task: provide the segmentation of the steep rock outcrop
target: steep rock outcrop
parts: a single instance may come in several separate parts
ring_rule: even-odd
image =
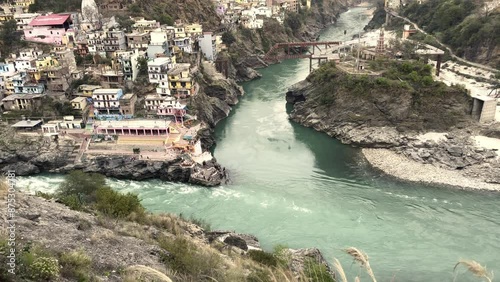
[[[433,130],[443,131],[456,127],[460,127],[472,121],[469,115],[471,104],[471,99],[465,90],[458,87],[448,87],[438,82],[426,82],[426,86],[405,81],[392,80],[391,75],[375,77],[348,74],[339,70],[333,65],[329,63],[309,76],[307,80],[293,86],[286,95],[287,102],[292,103],[294,107],[290,115],[291,119],[306,126],[314,128],[340,140],[344,143],[366,147],[394,147],[406,144],[405,135]],[[408,78],[413,71],[408,63],[404,68],[408,67]],[[428,68],[423,65],[415,64],[414,68]],[[406,74],[402,71],[398,76],[404,78]]]

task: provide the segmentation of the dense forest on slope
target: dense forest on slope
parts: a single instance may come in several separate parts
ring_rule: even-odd
[[[402,10],[402,14],[416,23],[426,31],[435,35],[445,44],[449,45],[454,51],[456,55],[463,57],[469,60],[487,63],[500,69],[500,7],[493,8],[485,6],[485,1],[461,0],[430,0],[420,4],[416,1],[408,5]]]

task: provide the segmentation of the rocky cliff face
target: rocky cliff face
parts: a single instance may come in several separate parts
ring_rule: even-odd
[[[424,132],[432,130],[445,131],[455,127],[460,127],[470,122],[471,99],[464,89],[447,87],[439,83],[432,84],[432,86],[414,85],[384,77],[374,77],[360,76],[347,74],[337,69],[332,65],[326,65],[302,82],[292,87],[286,95],[287,102],[294,104],[294,108],[290,115],[291,119],[306,126],[314,128],[340,140],[344,143],[360,146],[373,147],[393,147],[403,144],[405,135],[413,133]],[[399,75],[402,79],[405,74],[398,74]]]

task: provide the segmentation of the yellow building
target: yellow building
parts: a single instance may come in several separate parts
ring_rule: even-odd
[[[0,23],[2,22],[6,22],[10,20],[13,20],[14,18],[13,14],[9,14],[1,13],[0,11]]]
[[[168,71],[169,87],[172,95],[178,96],[180,98],[184,98],[194,94],[194,90],[192,78],[190,74],[190,64],[177,64],[174,68]]]
[[[79,96],[92,98],[92,97],[94,90],[99,89],[103,88],[102,87],[98,85],[89,85],[83,84],[85,85],[80,85],[79,90],[77,94]]]
[[[32,72],[32,77],[37,81],[41,79],[42,77],[46,76],[51,78],[55,78],[56,77],[56,73],[55,71],[61,66],[59,62],[56,58],[49,55],[45,56],[41,56],[37,58],[35,62],[36,66],[36,71]]]
[[[14,94],[14,84],[12,80],[13,79],[9,79],[5,81],[5,92],[4,92],[6,96],[9,95]]]
[[[35,4],[35,0],[16,0],[15,3],[16,3],[15,6],[19,6],[23,7],[23,11],[25,9],[28,9],[30,5]]]
[[[193,24],[189,24],[184,27],[186,35],[191,37],[195,37],[199,36],[203,34],[203,30],[202,25],[195,23]]]

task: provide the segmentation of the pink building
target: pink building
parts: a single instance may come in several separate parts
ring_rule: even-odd
[[[157,115],[160,116],[171,116],[177,118],[181,118],[185,116],[186,114],[186,106],[182,105],[178,102],[174,104],[169,104],[165,103],[161,105],[157,108]]]
[[[66,33],[72,24],[71,18],[69,14],[50,14],[52,15],[39,16],[32,20],[29,25],[24,31],[25,38],[27,41],[31,41],[50,44],[63,44],[63,38]]]

